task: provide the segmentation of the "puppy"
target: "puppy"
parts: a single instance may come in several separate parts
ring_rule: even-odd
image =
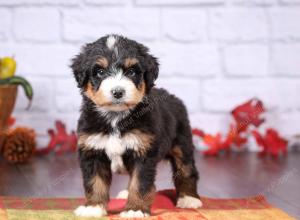
[[[177,207],[184,208],[197,208],[202,205],[197,192],[197,186],[198,174],[194,164],[192,136],[186,109],[182,101],[173,95],[169,94],[166,90],[154,88],[154,81],[158,78],[159,67],[157,59],[148,53],[148,48],[137,42],[118,35],[110,35],[101,38],[93,43],[87,44],[73,60],[72,67],[74,75],[83,98],[80,117],[78,123],[78,146],[80,164],[87,203],[83,206],[78,207],[75,211],[76,216],[99,217],[107,214],[106,208],[109,200],[109,189],[112,179],[112,172],[127,172],[130,176],[128,187],[128,198],[126,208],[119,216],[124,217],[145,217],[150,215],[150,209],[155,193],[155,185],[156,167],[159,161],[166,159],[171,162],[175,187],[178,196]]]

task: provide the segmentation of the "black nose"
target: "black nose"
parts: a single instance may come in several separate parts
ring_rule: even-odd
[[[125,90],[122,88],[116,88],[111,91],[111,92],[114,98],[119,99],[123,97],[125,93]]]

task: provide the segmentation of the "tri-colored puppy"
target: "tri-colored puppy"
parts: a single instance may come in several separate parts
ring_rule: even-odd
[[[202,204],[197,193],[197,186],[198,174],[194,164],[192,136],[186,109],[182,101],[173,95],[169,94],[166,90],[153,88],[154,82],[158,76],[159,68],[157,59],[148,53],[148,48],[139,43],[119,35],[110,35],[101,38],[93,43],[87,44],[73,61],[72,68],[83,98],[80,118],[78,122],[79,150],[79,155],[87,203],[74,211],[77,216],[89,216],[99,217],[107,214],[106,207],[109,200],[109,189],[112,179],[112,172],[128,172],[130,179],[128,187],[128,200],[125,211],[121,213],[121,217],[148,217],[155,192],[154,184],[156,173],[156,167],[159,161],[166,159],[172,163],[173,177],[178,196],[177,206],[183,208],[199,208]]]

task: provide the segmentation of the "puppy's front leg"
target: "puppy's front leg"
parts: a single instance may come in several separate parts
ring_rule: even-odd
[[[125,210],[120,215],[121,217],[126,218],[135,218],[146,217],[150,215],[150,211],[151,207],[155,194],[155,188],[154,184],[156,172],[156,164],[150,160],[140,161],[136,163],[131,173],[129,185],[128,190],[129,192],[128,199]]]
[[[79,206],[75,211],[76,216],[89,217],[99,217],[107,215],[106,208],[107,204],[109,200],[109,187],[111,183],[112,176],[110,168],[110,162],[106,155],[103,153],[93,150],[87,151],[83,150],[79,151],[80,161],[80,165],[83,177],[84,187],[86,197],[87,201],[84,206]]]

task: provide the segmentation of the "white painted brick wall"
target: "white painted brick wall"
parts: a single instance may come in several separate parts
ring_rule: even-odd
[[[123,5],[127,2],[123,0],[86,0],[84,1],[88,4],[103,5]]]
[[[198,44],[200,43],[186,44],[162,43],[160,45],[161,51],[160,56],[161,70],[161,74],[170,76],[175,75],[181,75],[201,77],[206,76],[212,76],[216,75],[221,72],[220,67],[220,62],[217,45],[211,44]]]
[[[262,78],[264,79],[257,78],[259,79],[218,79],[208,80],[204,82],[202,93],[203,99],[203,108],[207,111],[215,111],[219,112],[230,111],[232,107],[252,97],[258,97],[264,101],[267,106],[271,109],[277,109],[283,113],[289,111],[300,109],[300,99],[295,98],[299,94],[300,84],[300,79],[281,79],[277,78],[271,79]]]
[[[162,29],[163,35],[171,40],[183,42],[203,41],[207,39],[207,15],[206,11],[201,8],[195,8],[197,9],[191,8],[193,9],[163,9],[162,14]],[[174,23],[177,25],[170,25],[170,23]]]
[[[201,94],[200,96],[201,87],[200,80],[188,79],[181,78],[177,77],[172,77],[171,80],[168,76],[167,78],[160,78],[156,83],[158,88],[164,88],[174,94],[178,94],[176,95],[183,100],[183,101],[189,108],[190,113],[196,113],[200,110],[201,106],[200,107],[200,102]]]
[[[10,10],[4,9],[0,9],[0,13],[1,17],[0,22],[0,39],[1,41],[6,39],[8,38],[11,25],[11,14]]]
[[[49,43],[58,41],[60,37],[60,33],[56,30],[60,30],[60,18],[59,11],[54,9],[44,8],[22,8],[20,9],[16,9],[14,14],[14,18],[13,31],[17,41],[24,41],[45,42],[49,42]]]
[[[63,36],[64,40],[74,42],[87,42],[95,40],[100,36],[104,35],[111,32],[114,33],[121,33],[123,30],[122,24],[122,20],[120,15],[122,12],[122,8],[110,8],[112,7],[105,8],[101,7],[97,8],[93,7],[93,8],[83,9],[79,8],[71,9],[66,9],[62,11],[63,17],[62,21],[63,27]]]
[[[272,73],[283,76],[300,76],[299,65],[300,67],[300,58],[299,60],[300,54],[300,44],[274,44],[272,48],[272,52],[271,56],[272,56],[271,60],[272,64]]]
[[[51,79],[53,79],[53,76],[60,77],[64,76],[67,77],[71,76],[71,69],[69,68],[70,60],[75,54],[79,52],[80,48],[79,46],[75,46],[68,44],[39,44],[41,43],[34,44],[31,42],[27,44],[25,43],[0,43],[0,56],[9,55],[7,56],[15,55],[15,57],[18,61],[18,74],[23,75],[47,76]]]
[[[10,0],[8,1],[4,0],[0,0],[0,5],[7,6],[23,6],[40,5],[61,5],[66,6],[75,5],[79,4],[81,0]]]
[[[286,4],[299,4],[300,2],[300,0],[280,0],[281,3]]]
[[[268,46],[264,45],[231,45],[224,48],[224,55],[225,73],[230,76],[265,76],[268,74],[269,58],[269,53]]]
[[[236,105],[255,96],[261,98],[266,104],[273,119],[271,124],[288,136],[300,132],[300,100],[298,96],[300,89],[300,0],[98,0],[0,0],[0,56],[14,55],[18,62],[17,73],[29,79],[33,84],[35,96],[32,108],[26,112],[27,102],[20,88],[15,113],[18,124],[30,126],[37,129],[40,147],[47,142],[47,129],[53,127],[55,118],[64,120],[69,128],[75,129],[80,105],[80,97],[69,67],[70,60],[79,50],[83,43],[92,41],[105,34],[116,33],[131,37],[149,46],[151,52],[160,59],[161,71],[157,86],[166,88],[183,99],[189,109],[191,124],[209,132],[226,131],[227,124],[230,119],[226,113]]]
[[[254,5],[255,7],[255,5],[264,6],[272,5],[272,4],[276,3],[276,0],[230,0],[233,2],[237,4],[248,6]]]
[[[300,26],[298,22],[294,22],[300,20],[300,10],[297,8],[274,8],[276,9],[271,9],[269,10],[269,14],[271,22],[271,28],[272,38],[274,38],[280,40],[300,40]]]
[[[235,43],[236,42],[249,42],[262,41],[268,39],[268,32],[267,19],[263,9],[259,8],[251,8],[239,7],[235,8],[210,9],[210,19],[209,28],[212,39],[222,41]]]
[[[136,0],[137,5],[141,5],[154,6],[158,5],[165,6],[172,6],[177,5],[181,6],[185,5],[190,6],[199,5],[203,5],[208,4],[206,5],[222,3],[226,0]]]

